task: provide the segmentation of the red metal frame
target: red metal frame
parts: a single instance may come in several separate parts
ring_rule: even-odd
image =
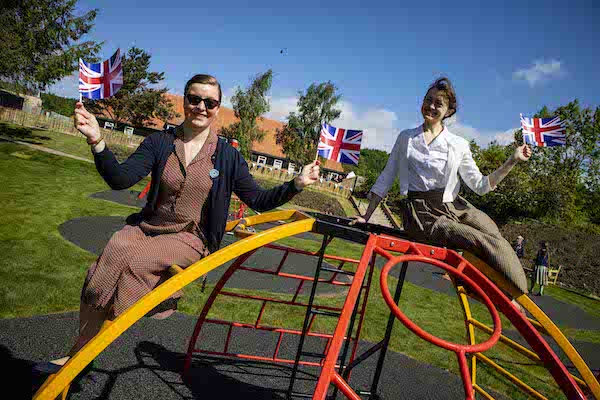
[[[232,264],[217,283],[206,302],[200,315],[189,343],[184,368],[184,374],[187,374],[193,355],[197,353],[224,356],[261,361],[265,361],[288,364],[294,364],[294,359],[282,358],[278,356],[279,351],[284,335],[302,335],[300,330],[260,325],[267,304],[271,303],[306,308],[308,304],[297,299],[306,282],[313,282],[314,278],[301,275],[286,273],[282,271],[289,254],[292,253],[318,257],[317,253],[287,247],[279,245],[269,244],[264,247],[284,252],[276,270],[271,270],[249,267],[243,265],[257,250],[252,251],[241,256]],[[266,295],[251,295],[232,292],[224,289],[226,283],[236,271],[243,271],[268,275],[278,276],[299,281],[291,300],[282,300]],[[269,357],[229,352],[228,347],[234,328],[254,329],[279,333],[273,356]],[[261,302],[261,307],[254,324],[206,318],[219,295]],[[229,327],[223,351],[213,351],[196,348],[196,344],[202,329],[207,324],[225,325]],[[328,284],[340,287],[351,287],[355,281],[355,279],[350,283],[337,280],[339,273],[333,272],[331,277],[327,279],[319,279],[319,284]],[[329,350],[334,334],[328,333],[311,332],[311,328],[315,320],[314,314],[309,326],[307,336],[323,338],[327,339],[325,350]],[[324,260],[337,261],[341,264],[337,268],[341,270],[347,264],[357,264],[358,260],[337,256],[325,255]],[[340,312],[342,308],[320,305],[313,305],[313,309]],[[362,326],[368,296],[364,297],[360,311],[359,327]],[[353,341],[352,354],[355,354],[360,336],[360,328],[354,337],[349,338]],[[318,362],[300,361],[300,365],[315,366],[322,366],[324,361]]]
[[[428,258],[421,255],[407,255],[392,258],[388,261],[383,268],[380,277],[380,284],[383,296],[386,303],[396,317],[409,329],[418,336],[427,341],[439,347],[456,352],[467,400],[474,399],[474,391],[469,371],[465,354],[486,351],[496,344],[501,335],[501,323],[499,315],[491,300],[475,282],[461,272],[467,265],[466,262],[462,262],[457,269],[437,260]],[[474,345],[462,345],[450,342],[436,337],[422,329],[403,314],[394,301],[388,289],[388,275],[391,268],[400,263],[411,261],[427,263],[441,268],[463,280],[468,286],[477,293],[490,312],[493,320],[494,330],[490,338],[485,342]]]
[[[407,328],[438,345],[456,352],[465,392],[466,399],[474,399],[474,392],[470,379],[464,379],[470,376],[466,358],[466,351],[482,351],[492,346],[499,338],[501,326],[498,314],[494,306],[498,307],[524,337],[532,348],[536,351],[568,399],[585,399],[583,393],[564,365],[527,318],[516,309],[506,295],[482,273],[455,251],[414,242],[385,235],[371,235],[361,259],[361,265],[375,253],[388,259],[381,278],[382,292],[387,293],[386,302],[394,313]],[[487,342],[472,346],[454,344],[437,338],[418,327],[402,314],[393,301],[387,289],[387,275],[392,266],[404,261],[416,261],[425,262],[439,267],[460,277],[480,296],[492,314],[495,327],[493,335]],[[344,328],[347,324],[342,313],[331,347],[320,375],[313,399],[325,400],[330,383],[335,385],[350,399],[359,399],[358,395],[352,390],[345,380],[336,373],[332,364],[337,358],[339,351],[335,351],[334,343],[341,345]],[[393,256],[390,251],[399,252],[406,255],[398,257]]]
[[[389,260],[382,271],[380,282],[384,299],[395,316],[406,326],[421,337],[456,353],[467,399],[474,398],[466,357],[466,352],[480,352],[490,348],[499,339],[501,328],[498,310],[505,315],[538,355],[568,399],[585,399],[583,393],[558,357],[528,319],[515,308],[508,297],[482,273],[455,251],[414,242],[390,236],[371,234],[360,261],[325,255],[325,259],[341,261],[341,267],[346,263],[358,263],[352,283],[337,281],[336,274],[329,279],[319,279],[320,283],[349,287],[348,294],[342,308],[330,307],[321,307],[322,310],[341,312],[334,334],[311,332],[315,315],[311,319],[307,336],[327,338],[325,358],[319,362],[299,361],[299,365],[322,367],[313,398],[324,400],[331,383],[348,398],[355,400],[361,399],[336,370],[339,355],[345,339],[354,341],[349,363],[354,359],[364,320],[372,272],[371,268],[367,283],[366,292],[359,309],[360,317],[355,337],[346,338],[349,324],[372,257],[376,254]],[[265,247],[283,251],[284,255],[278,267],[273,271],[247,267],[242,264],[256,251],[240,256],[230,267],[216,285],[203,308],[189,343],[184,372],[189,369],[193,354],[200,353],[279,363],[293,364],[295,360],[280,358],[278,354],[284,334],[301,335],[301,330],[264,326],[259,323],[269,302],[299,307],[307,307],[306,303],[297,300],[305,282],[315,280],[309,277],[280,272],[290,252],[317,257],[317,253],[269,244]],[[387,277],[392,267],[404,261],[418,261],[431,264],[456,275],[477,293],[492,315],[495,330],[487,342],[474,345],[461,345],[444,341],[419,328],[401,312],[391,298],[387,285]],[[223,290],[228,280],[237,270],[281,276],[298,280],[298,286],[291,300],[281,300],[261,295],[246,295]],[[278,332],[278,338],[273,355],[269,357],[228,352],[228,347],[234,328],[255,329]],[[208,319],[207,316],[216,299],[220,295],[262,302],[255,324]],[[222,351],[195,349],[196,343],[202,328],[207,323],[229,326],[225,347]],[[394,256],[391,252],[403,252],[404,256]]]
[[[244,218],[246,213],[247,213],[247,205],[240,200],[236,195],[232,195],[231,199],[230,208],[233,208],[233,211],[229,213],[230,217],[229,220],[236,220]]]
[[[345,334],[349,324],[353,308],[361,288],[363,280],[377,241],[377,236],[371,235],[367,243],[354,277],[353,283],[343,307],[338,323],[335,330],[333,339],[325,360],[314,394],[313,399],[325,399],[330,383],[334,383],[347,397],[354,398],[359,398],[349,386],[335,371],[336,364],[343,342]]]

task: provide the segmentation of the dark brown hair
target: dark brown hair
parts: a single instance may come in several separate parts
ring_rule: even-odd
[[[194,76],[186,83],[184,91],[184,96],[188,94],[189,87],[195,83],[202,84],[206,84],[210,85],[217,86],[219,93],[219,103],[222,99],[222,93],[221,86],[217,79],[213,76],[204,74],[198,74]]]
[[[450,80],[444,76],[440,78],[436,79],[434,83],[429,87],[427,93],[434,88],[438,90],[448,101],[449,105],[449,109],[454,111],[449,115],[444,117],[444,119],[448,118],[455,114],[458,108],[457,101],[456,93]]]

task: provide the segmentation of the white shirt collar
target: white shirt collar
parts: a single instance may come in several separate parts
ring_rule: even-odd
[[[451,134],[446,125],[443,125],[443,129],[440,133],[436,138],[435,140],[441,139],[448,143],[449,143],[450,134]],[[422,123],[416,130],[415,128],[415,133],[413,137],[415,137],[419,135],[424,133],[424,126]]]

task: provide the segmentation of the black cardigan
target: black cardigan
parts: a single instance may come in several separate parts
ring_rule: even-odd
[[[267,211],[288,202],[298,191],[292,181],[266,191],[259,187],[250,173],[246,162],[239,152],[220,137],[212,161],[219,174],[213,181],[213,185],[207,200],[206,223],[201,226],[210,252],[218,250],[225,230],[231,195],[233,191],[243,202],[256,211]],[[113,190],[121,190],[129,188],[151,173],[152,181],[146,205],[141,212],[130,216],[127,221],[138,220],[154,212],[159,191],[161,176],[169,156],[175,149],[175,130],[171,129],[155,133],[147,137],[130,157],[120,165],[113,153],[106,147],[102,152],[93,154],[98,172]]]

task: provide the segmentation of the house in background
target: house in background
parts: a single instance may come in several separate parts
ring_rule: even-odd
[[[277,169],[283,169],[292,172],[300,170],[302,166],[287,158],[283,152],[282,147],[276,143],[276,137],[277,129],[282,129],[284,125],[282,122],[266,118],[260,118],[258,122],[259,127],[266,132],[265,136],[262,142],[254,142],[251,151],[251,160],[247,161],[254,163]],[[157,130],[161,130],[168,126],[176,126],[182,123],[184,119],[183,102],[183,96],[167,94],[168,99],[173,103],[175,112],[179,114],[179,117],[171,120],[166,124],[161,120],[155,119],[152,122]],[[342,166],[342,164],[328,159],[321,167],[323,175],[326,179],[336,181],[345,176]],[[233,110],[222,106],[216,119],[213,123],[213,126],[219,134],[221,128],[228,126],[237,121]]]
[[[42,101],[40,97],[33,96],[22,94],[17,94],[11,91],[0,89],[0,106],[10,108],[16,109],[31,113],[38,114],[42,111]]]

